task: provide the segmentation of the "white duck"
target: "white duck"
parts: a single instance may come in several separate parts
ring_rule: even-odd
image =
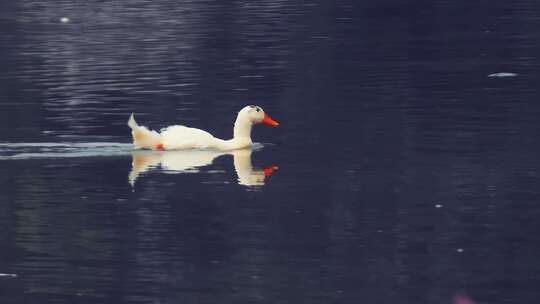
[[[234,129],[233,138],[229,140],[222,140],[201,129],[187,127],[182,125],[175,125],[162,129],[159,133],[144,126],[139,126],[135,120],[132,113],[127,125],[132,129],[133,142],[136,147],[140,148],[156,150],[172,150],[195,149],[211,149],[223,151],[227,151],[246,148],[252,145],[251,135],[252,125],[261,123],[275,127],[279,125],[279,123],[266,114],[260,107],[251,105],[245,107],[239,111],[237,118],[234,124]]]

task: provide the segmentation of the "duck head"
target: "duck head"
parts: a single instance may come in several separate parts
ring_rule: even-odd
[[[253,124],[258,124],[260,123],[274,127],[278,126],[280,124],[272,118],[267,114],[264,111],[260,106],[251,105],[243,108],[238,115],[238,119],[243,118],[249,121]]]
[[[264,111],[261,107],[253,105],[245,107],[239,111],[237,118],[234,125],[234,132],[233,137],[234,139],[243,141],[245,142],[238,144],[239,148],[247,146],[251,144],[251,129],[254,124],[260,124],[260,123],[268,125],[275,127],[279,125],[279,123],[273,119],[267,114]]]

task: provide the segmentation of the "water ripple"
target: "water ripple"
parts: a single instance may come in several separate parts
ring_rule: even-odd
[[[126,143],[98,142],[76,143],[78,142],[44,142],[42,143],[0,143],[0,160],[30,159],[55,158],[86,157],[110,156],[125,155],[129,154],[133,149],[133,145]]]

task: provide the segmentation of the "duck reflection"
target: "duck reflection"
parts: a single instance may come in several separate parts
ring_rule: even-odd
[[[160,152],[144,150],[132,151],[132,169],[128,177],[129,182],[134,188],[137,178],[142,174],[154,168],[160,168],[163,172],[170,173],[198,173],[200,168],[211,164],[215,158],[225,155],[232,155],[233,157],[235,170],[238,177],[238,184],[246,186],[264,186],[266,178],[276,171],[278,167],[274,165],[261,169],[253,168],[251,159],[252,149],[244,149],[227,152],[211,151],[166,151]]]

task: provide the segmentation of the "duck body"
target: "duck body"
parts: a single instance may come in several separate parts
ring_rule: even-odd
[[[209,133],[203,130],[179,125],[174,125],[161,130],[160,134],[161,138],[162,148],[164,150],[174,150],[197,149],[207,149],[224,151],[240,149],[250,147],[252,144],[251,138],[241,137],[243,138],[234,138],[229,140],[225,140],[214,137]]]
[[[233,138],[228,140],[220,139],[203,130],[180,125],[174,125],[160,130],[160,132],[151,130],[144,126],[139,126],[135,120],[132,113],[127,125],[132,129],[133,142],[136,147],[145,149],[160,150],[210,149],[212,150],[227,151],[247,148],[252,146],[251,134],[252,126],[255,124],[262,123],[273,126],[280,125],[257,106],[247,106],[240,111],[234,124]]]

